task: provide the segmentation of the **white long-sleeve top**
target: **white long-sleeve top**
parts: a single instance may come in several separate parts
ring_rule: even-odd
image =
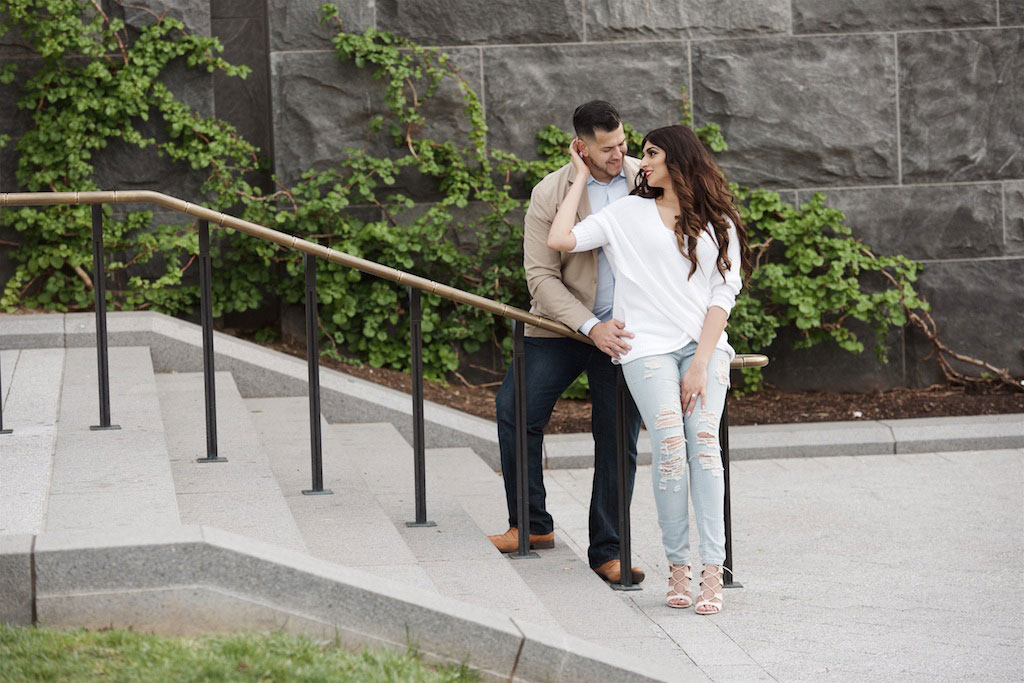
[[[572,232],[577,242],[573,252],[588,251],[602,246],[614,272],[615,284],[613,316],[635,335],[629,342],[633,348],[618,361],[624,363],[648,356],[672,352],[699,338],[709,308],[717,305],[729,313],[742,286],[739,241],[734,227],[730,221],[728,255],[731,266],[723,278],[715,265],[719,247],[712,232],[704,231],[697,243],[697,270],[688,280],[690,261],[679,251],[674,234],[662,221],[654,200],[632,195],[618,200],[575,225]],[[715,346],[727,352],[731,360],[735,354],[724,331]]]

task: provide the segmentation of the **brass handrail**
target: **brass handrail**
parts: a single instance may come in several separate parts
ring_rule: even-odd
[[[463,304],[470,305],[497,315],[526,323],[571,338],[588,343],[592,343],[589,337],[572,330],[563,324],[520,309],[400,270],[329,248],[310,241],[161,193],[148,190],[115,191],[0,193],[0,207],[14,206],[147,203],[158,205],[289,248],[297,250],[374,276],[418,289]],[[768,364],[768,357],[761,354],[740,354],[732,361],[731,368],[762,367]]]

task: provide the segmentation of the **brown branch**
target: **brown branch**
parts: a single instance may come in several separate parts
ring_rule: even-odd
[[[85,286],[88,290],[92,290],[94,287],[93,282],[89,275],[81,266],[75,265],[73,269],[77,276],[81,279]]]
[[[492,382],[480,384],[472,384],[467,380],[457,371],[452,371],[452,374],[460,380],[466,387],[473,388],[483,388],[500,385],[502,382],[500,381],[496,382]]]
[[[34,283],[35,283],[39,276],[34,276],[36,277],[31,278],[21,291],[19,293],[19,299],[24,296]]]
[[[119,50],[121,54],[123,62],[126,66],[129,63],[126,46],[121,37],[115,30],[113,34],[118,44]],[[101,7],[97,0],[89,0],[99,14],[109,26],[111,22],[110,19]]]
[[[0,246],[7,246],[16,247],[20,246],[20,243],[15,242],[6,240],[0,240]]]
[[[498,376],[502,376],[505,374],[499,371],[472,363],[468,363],[467,366],[471,368],[486,372],[493,375]]]
[[[905,302],[906,294],[901,294],[900,302],[910,322],[920,330],[932,345],[932,352],[948,383],[957,385],[980,384],[996,381],[1009,386],[1018,391],[1024,391],[1024,384],[1011,376],[1007,368],[1000,368],[980,359],[956,352],[938,338],[937,324],[929,313],[923,310],[919,312],[910,309]],[[957,370],[949,363],[949,358],[965,364],[974,366],[992,374],[992,378],[973,376]],[[877,271],[895,287],[903,291],[895,277],[884,269]],[[871,253],[865,249],[865,253]]]
[[[374,196],[373,203],[380,209],[387,220],[394,226],[400,226],[397,220],[391,212]]]

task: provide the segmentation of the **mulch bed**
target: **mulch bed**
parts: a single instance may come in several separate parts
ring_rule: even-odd
[[[1024,413],[1024,391],[986,385],[966,391],[963,387],[937,386],[919,389],[898,389],[869,393],[784,392],[768,388],[754,395],[734,395],[729,402],[729,420],[731,425],[775,424],[838,421]],[[498,386],[472,386],[454,379],[448,386],[435,382],[425,382],[424,393],[426,399],[490,420],[495,418],[494,398]],[[562,400],[557,404],[546,433],[573,433],[590,431],[590,405],[588,401]],[[410,376],[402,372],[363,365],[351,365],[323,358],[321,365],[404,392],[410,392]],[[278,343],[268,345],[277,350],[305,358],[305,349]]]

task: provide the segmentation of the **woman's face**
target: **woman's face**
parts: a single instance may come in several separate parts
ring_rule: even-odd
[[[640,163],[640,167],[647,180],[648,186],[653,187],[665,187],[670,184],[670,177],[668,172],[664,150],[648,141],[643,148]]]

